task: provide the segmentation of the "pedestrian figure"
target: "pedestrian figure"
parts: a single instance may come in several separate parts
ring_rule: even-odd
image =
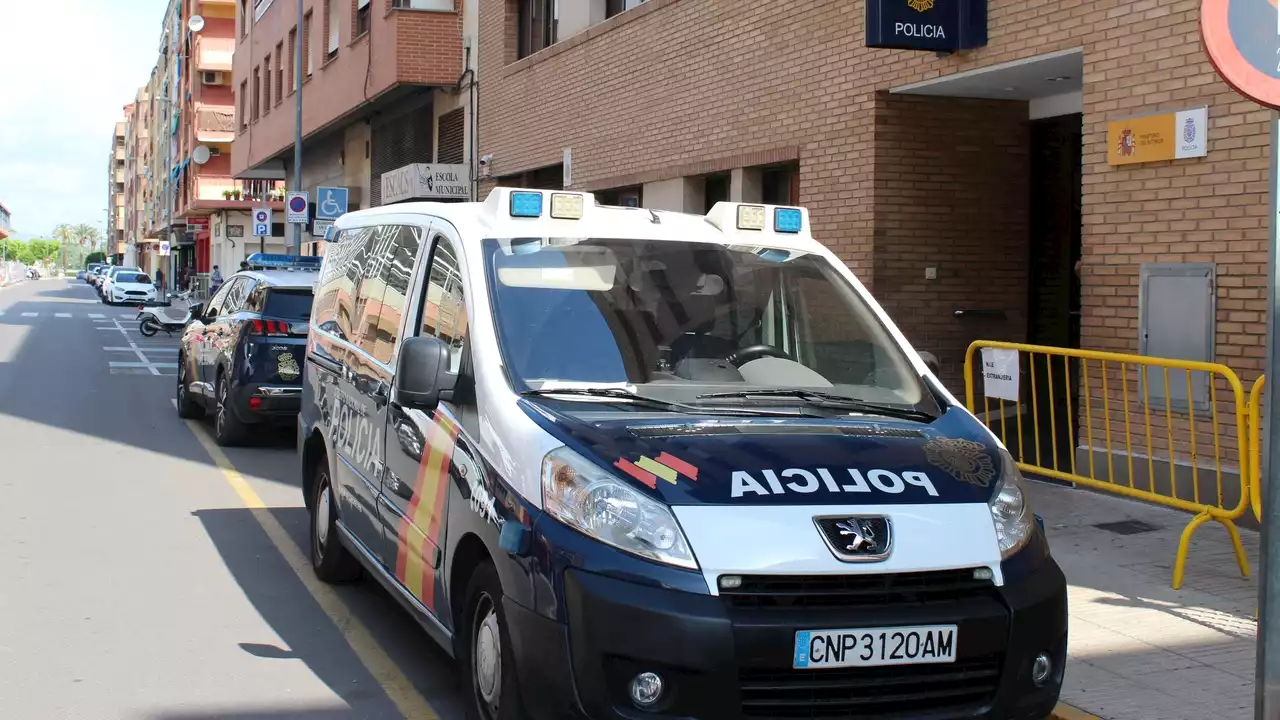
[[[162,269],[157,268],[155,275],[155,284],[162,294],[165,290],[165,276]]]
[[[222,285],[223,281],[219,266],[214,265],[212,269],[211,279],[210,294],[211,295],[217,292],[218,288]]]

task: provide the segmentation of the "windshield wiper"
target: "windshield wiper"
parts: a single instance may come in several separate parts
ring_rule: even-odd
[[[928,423],[937,420],[935,416],[924,411],[902,408],[890,405],[866,401],[826,392],[797,389],[763,389],[757,390],[709,393],[696,396],[696,399],[734,399],[767,398],[772,397],[797,399],[811,406],[832,409],[844,409],[870,414]]]
[[[558,389],[538,389],[523,391],[521,395],[527,397],[538,397],[556,395],[581,396],[623,401],[652,408],[682,413],[716,415],[747,415],[794,416],[796,413],[756,408],[728,408],[716,409],[703,406],[680,403],[644,396],[619,388],[562,388]]]

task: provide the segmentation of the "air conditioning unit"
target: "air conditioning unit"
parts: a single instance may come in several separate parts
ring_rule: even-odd
[[[224,84],[223,76],[223,72],[219,71],[202,71],[202,83],[205,85],[220,85]]]
[[[219,148],[215,147],[209,147],[209,152],[211,157],[221,156],[221,152]]]

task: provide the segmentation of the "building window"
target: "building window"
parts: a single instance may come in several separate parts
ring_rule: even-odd
[[[632,8],[636,7],[646,1],[644,0],[606,0],[606,18],[612,17]]]
[[[308,78],[312,75],[314,66],[311,44],[313,21],[313,13],[309,10],[304,17],[303,44],[303,52],[305,59],[305,74]]]
[[[253,71],[252,78],[251,115],[251,120],[255,122],[258,120],[260,111],[260,95],[261,91],[260,68],[255,67]]]
[[[271,80],[272,76],[272,59],[269,53],[264,59],[262,67],[264,72],[262,87],[263,96],[262,99],[262,113],[264,116],[270,113],[272,102]]]
[[[517,53],[519,58],[527,57],[555,43],[556,39],[556,21],[555,14],[556,0],[518,0],[517,23]]]
[[[249,23],[248,19],[249,15],[248,11],[247,0],[240,0],[239,7],[240,31],[240,36],[243,40],[247,35]]]
[[[325,0],[324,7],[324,17],[326,24],[326,58],[334,58],[338,52],[340,45],[340,14],[334,11],[334,0]]]
[[[791,163],[786,165],[768,167],[761,170],[761,178],[762,202],[767,204],[780,205],[799,205],[799,163]]]
[[[288,40],[288,82],[289,92],[293,92],[296,84],[296,75],[297,69],[295,65],[297,46],[297,28],[295,27],[289,31]]]
[[[369,31],[371,20],[371,0],[356,0],[356,9],[354,37],[360,37]]]
[[[282,101],[284,96],[283,87],[283,41],[276,44],[275,53],[274,94],[276,105]]]

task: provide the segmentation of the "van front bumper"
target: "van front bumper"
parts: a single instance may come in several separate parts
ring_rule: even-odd
[[[549,619],[507,599],[505,607],[525,707],[536,718],[650,719],[673,718],[737,719],[803,717],[845,717],[926,720],[949,718],[1040,720],[1051,714],[1060,693],[1066,652],[1067,622],[1065,577],[1050,557],[1039,568],[1000,587],[948,601],[839,607],[810,600],[803,607],[762,604],[743,596],[712,596],[642,585],[575,569],[565,570],[564,585],[568,624]],[[816,670],[792,670],[792,654],[797,630],[957,624],[955,663]],[[664,696],[650,712],[642,711],[629,700],[629,681],[641,672],[656,672],[664,679]],[[1050,676],[1037,686],[1031,679],[1033,659],[1043,652],[1052,659]]]

